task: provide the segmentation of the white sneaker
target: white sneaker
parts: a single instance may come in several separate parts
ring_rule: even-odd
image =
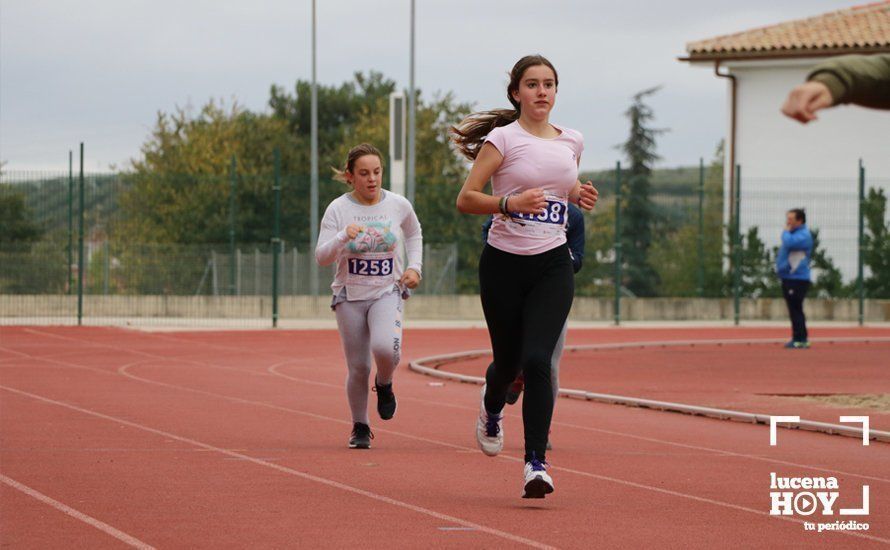
[[[489,456],[495,456],[503,449],[503,415],[494,415],[489,413],[485,408],[484,395],[485,397],[485,386],[483,386],[480,413],[476,425],[476,437],[479,447],[483,453]]]
[[[549,465],[534,458],[532,461],[526,462],[524,469],[524,492],[521,498],[543,498],[554,491],[553,480],[546,470]]]

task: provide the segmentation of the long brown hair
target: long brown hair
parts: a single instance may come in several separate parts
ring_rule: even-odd
[[[460,153],[470,160],[475,160],[484,142],[484,138],[495,128],[506,125],[518,120],[520,113],[520,103],[513,98],[513,93],[518,91],[521,80],[526,70],[530,67],[544,65],[551,69],[554,74],[555,84],[558,88],[558,77],[556,69],[551,62],[541,55],[529,55],[522,58],[515,64],[510,73],[510,81],[507,88],[507,98],[514,109],[498,109],[473,113],[462,120],[458,125],[451,128],[452,140]]]
[[[383,159],[382,155],[378,149],[372,145],[367,143],[363,143],[351,148],[347,155],[347,159],[342,169],[332,168],[334,175],[334,179],[344,183],[348,183],[346,176],[346,172],[353,173],[356,161],[363,156],[370,155],[374,155],[379,158],[382,166],[383,164]]]

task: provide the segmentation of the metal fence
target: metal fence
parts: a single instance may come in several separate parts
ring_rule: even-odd
[[[57,319],[62,322],[135,317],[197,317],[216,316],[272,319],[322,310],[330,268],[317,268],[310,246],[309,179],[306,175],[242,174],[224,167],[217,175],[120,173],[104,174],[8,172],[0,178],[0,323],[19,323],[28,318]],[[885,233],[887,214],[877,190],[890,188],[890,181],[868,181],[864,170],[836,180],[746,179],[738,166],[732,194],[724,183],[721,168],[701,166],[696,178],[669,187],[655,185],[619,169],[595,182],[602,194],[596,212],[586,217],[586,251],[584,266],[576,278],[576,295],[611,298],[616,323],[621,319],[623,297],[725,298],[734,300],[734,316],[738,321],[740,300],[781,295],[772,267],[787,209],[804,207],[818,239],[813,292],[822,298],[889,298],[886,270],[880,269],[881,230],[865,212],[881,208]],[[460,181],[419,181],[414,204],[424,229],[424,281],[417,294],[446,296],[478,293],[477,270],[482,218],[457,213],[454,204]],[[319,183],[322,206],[345,191],[343,184],[328,180]]]

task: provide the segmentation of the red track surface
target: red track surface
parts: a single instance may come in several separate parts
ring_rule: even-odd
[[[777,447],[769,447],[766,427],[572,400],[559,400],[555,419],[551,460],[557,493],[543,501],[520,500],[522,441],[518,409],[508,409],[505,452],[497,458],[484,457],[475,447],[472,429],[478,405],[478,387],[461,384],[430,385],[436,381],[401,369],[396,378],[399,412],[394,421],[374,421],[374,449],[354,452],[344,447],[350,428],[343,386],[342,354],[335,331],[147,334],[114,329],[5,328],[0,330],[0,469],[0,538],[3,547],[116,547],[141,542],[155,547],[344,546],[548,547],[809,547],[818,542],[838,547],[881,547],[890,544],[890,444],[863,445],[853,438],[783,430]],[[871,516],[856,518],[872,525],[866,536],[804,532],[801,515],[786,521],[769,516],[769,472],[784,476],[836,476],[842,489],[837,507],[858,507],[862,484],[871,487]],[[655,378],[666,392],[679,392],[698,376],[681,371],[688,356],[626,350],[584,354],[625,363],[625,368],[601,369],[598,377],[578,379],[597,384],[592,390],[636,394]],[[786,332],[772,329],[643,330],[572,330],[569,344],[641,340],[781,337]],[[407,331],[405,359],[486,347],[487,335],[481,330]],[[721,368],[715,375],[750,391],[752,379]],[[888,336],[888,331],[824,330],[812,335]],[[867,371],[874,392],[890,378],[886,366]],[[710,359],[732,365],[735,347]],[[767,379],[756,383],[775,393]]]
[[[841,415],[868,415],[872,429],[890,431],[890,414],[854,407],[829,406],[801,400],[800,396],[836,394],[890,394],[890,341],[877,340],[870,342],[815,342],[811,350],[786,350],[774,343],[753,343],[749,345],[702,344],[658,347],[628,347],[620,349],[580,349],[567,351],[561,360],[560,383],[566,388],[754,413],[800,416],[805,419],[837,424]],[[490,361],[490,355],[447,364],[440,370],[479,377]],[[573,338],[572,344],[595,344],[600,335],[582,332]],[[852,331],[846,337],[868,338],[867,333]],[[831,334],[839,337],[844,331],[833,330]],[[725,339],[739,338],[736,334],[726,334]],[[884,339],[890,335],[890,331],[884,331]]]

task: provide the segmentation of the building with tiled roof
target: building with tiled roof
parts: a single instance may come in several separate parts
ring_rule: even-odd
[[[865,54],[879,52],[890,52],[890,0],[886,0],[840,10],[813,17],[770,25],[736,33],[688,43],[686,47],[689,61],[710,61],[714,60],[813,57],[850,54]]]
[[[756,225],[769,246],[777,245],[786,209],[805,206],[812,226],[824,228],[819,236],[847,279],[855,273],[859,161],[865,166],[866,186],[890,187],[890,112],[851,106],[839,106],[819,112],[819,120],[803,125],[780,114],[780,108],[791,89],[804,82],[814,66],[827,57],[852,54],[890,53],[890,0],[884,0],[809,17],[772,24],[725,35],[688,42],[682,61],[711,70],[727,84],[727,104],[726,163],[724,189],[724,217],[728,222],[737,186],[733,165],[741,168],[740,201],[742,229]]]

